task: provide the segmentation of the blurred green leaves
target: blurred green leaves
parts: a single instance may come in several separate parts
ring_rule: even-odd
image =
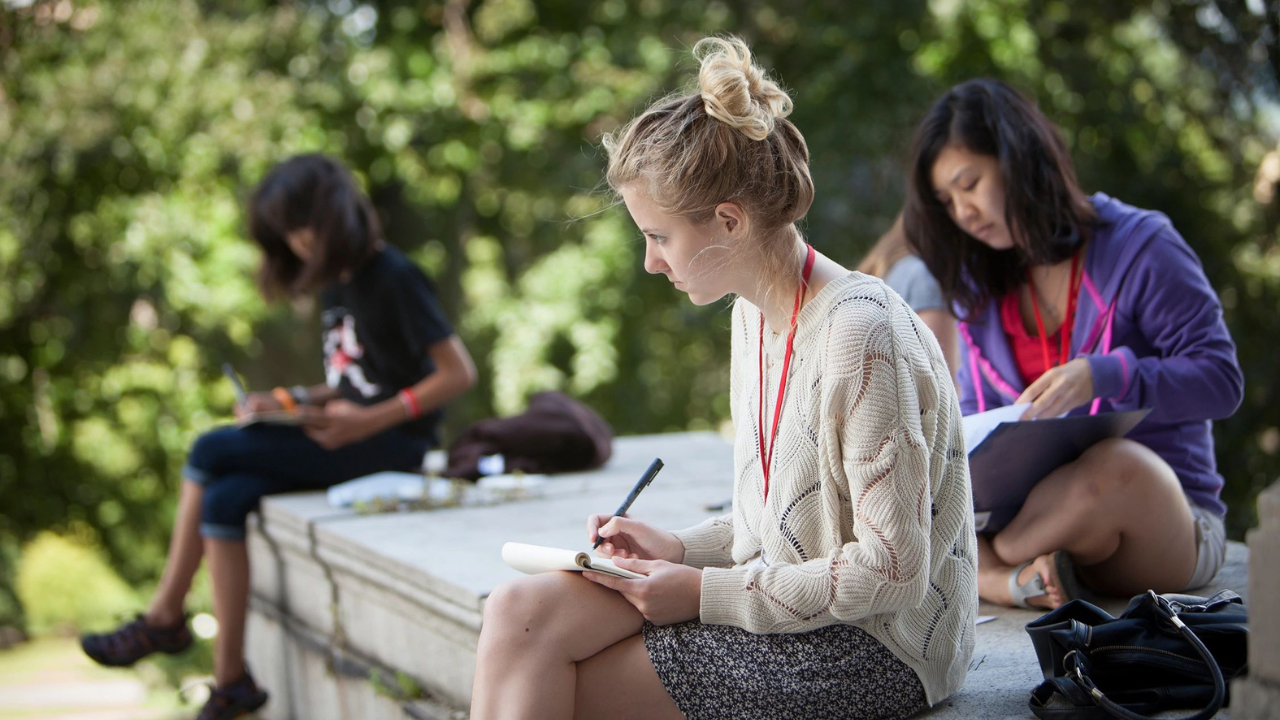
[[[1195,248],[1222,296],[1249,380],[1245,407],[1219,428],[1219,452],[1235,534],[1250,523],[1252,494],[1280,472],[1280,393],[1268,338],[1280,334],[1276,181],[1280,162],[1275,78],[1276,30],[1249,4],[1228,18],[1206,0],[1161,0],[1123,4],[1092,0],[868,0],[855,5],[819,0],[789,6],[746,0],[533,3],[529,0],[450,0],[415,3],[58,0],[0,6],[0,425],[0,559],[45,527],[101,541],[130,584],[153,578],[162,560],[181,463],[194,435],[225,419],[232,397],[217,368],[231,360],[255,387],[321,380],[313,303],[267,307],[254,289],[257,253],[243,237],[242,203],[253,183],[277,160],[300,151],[333,152],[355,169],[383,216],[389,239],[429,270],[481,370],[481,386],[453,406],[450,427],[519,408],[531,392],[555,387],[583,397],[622,433],[717,427],[727,419],[728,316],[721,306],[697,308],[640,268],[643,245],[629,219],[600,192],[603,157],[597,141],[651,101],[690,82],[692,43],[714,31],[740,33],[794,95],[794,119],[809,142],[818,197],[804,228],[820,250],[850,266],[898,213],[911,128],[928,104],[949,85],[976,75],[1002,76],[1032,94],[1065,130],[1086,188],[1166,212]],[[0,593],[11,587],[12,563],[0,566]]]
[[[138,610],[139,598],[104,561],[99,551],[82,543],[47,532],[42,532],[25,547],[16,580],[17,592],[26,610],[30,631],[36,633],[54,630],[102,628]]]
[[[37,3],[28,8],[2,10],[12,34],[3,50],[3,101],[0,105],[0,352],[0,365],[9,381],[0,386],[0,415],[8,429],[0,442],[0,536],[26,538],[41,527],[71,528],[106,545],[130,582],[152,575],[162,557],[178,467],[192,435],[226,413],[229,396],[214,374],[222,359],[261,352],[255,336],[271,318],[252,281],[258,254],[242,240],[241,194],[272,162],[292,152],[323,146],[323,115],[302,101],[310,88],[289,75],[282,58],[313,57],[324,23],[296,10],[260,7],[250,23],[241,17],[205,15],[195,2],[119,4]]]

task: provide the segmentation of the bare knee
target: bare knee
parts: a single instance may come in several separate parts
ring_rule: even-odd
[[[498,586],[485,601],[482,628],[488,633],[508,634],[517,628],[525,632],[532,632],[533,628],[541,625],[539,616],[544,612],[544,595],[535,578],[520,578]]]
[[[1177,478],[1168,464],[1149,448],[1132,440],[1116,438],[1101,441],[1085,452],[1077,463],[1080,467],[1073,484],[1075,499],[1089,505],[1123,509],[1113,504],[1153,491],[1162,492],[1181,489]]]
[[[1092,446],[1075,461],[1056,470],[1033,490],[1027,505],[1037,507],[1034,525],[1020,526],[1016,532],[1003,531],[991,539],[991,549],[1003,563],[1012,565],[1030,557],[1024,541],[1030,532],[1067,534],[1077,546],[1084,537],[1093,538],[1089,543],[1120,532],[1143,512],[1165,507],[1168,499],[1181,499],[1181,487],[1175,474],[1165,461],[1144,445],[1127,439],[1107,439]],[[1046,552],[1047,548],[1039,547],[1034,552]],[[1045,531],[1046,524],[1055,530]]]
[[[556,598],[563,598],[568,573],[548,573],[515,579],[498,586],[484,602],[480,652],[493,651],[504,653],[516,653],[536,647],[556,631]]]

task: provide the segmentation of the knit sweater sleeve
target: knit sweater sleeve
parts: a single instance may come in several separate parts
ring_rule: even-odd
[[[822,350],[822,422],[817,435],[826,439],[829,462],[820,472],[822,482],[834,483],[851,504],[853,536],[829,544],[820,555],[801,563],[775,563],[770,566],[704,570],[700,614],[702,622],[737,626],[756,633],[803,632],[827,625],[920,606],[929,582],[931,530],[929,460],[916,386],[919,370],[903,354],[901,344],[918,342],[905,307],[869,293],[846,304],[832,316]],[[811,534],[812,529],[794,528],[796,534]]]
[[[733,528],[730,514],[708,519],[696,526],[674,533],[684,546],[685,550],[683,564],[698,568],[719,567],[732,565]]]

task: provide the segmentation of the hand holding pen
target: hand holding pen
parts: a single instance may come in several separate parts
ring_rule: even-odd
[[[651,482],[663,465],[660,459],[655,459],[615,513],[591,515],[588,519],[588,535],[600,555],[607,557],[622,557],[652,560],[665,560],[678,563],[684,558],[684,544],[672,533],[654,527],[646,523],[625,517],[626,512],[642,490]]]
[[[236,401],[233,411],[238,421],[254,414],[282,410],[307,416],[307,425],[315,425],[323,422],[323,412],[313,407],[300,404],[290,396],[293,391],[277,388],[271,392],[248,392],[231,363],[223,363],[222,372],[230,382],[236,397]]]

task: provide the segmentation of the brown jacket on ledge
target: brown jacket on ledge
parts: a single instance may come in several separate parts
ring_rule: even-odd
[[[481,476],[479,464],[482,457],[498,454],[505,456],[504,472],[549,473],[586,470],[602,466],[612,455],[612,431],[608,424],[591,409],[559,392],[544,392],[533,395],[526,411],[516,416],[483,420],[467,428],[449,449],[448,466],[441,474],[446,477],[478,480]]]

